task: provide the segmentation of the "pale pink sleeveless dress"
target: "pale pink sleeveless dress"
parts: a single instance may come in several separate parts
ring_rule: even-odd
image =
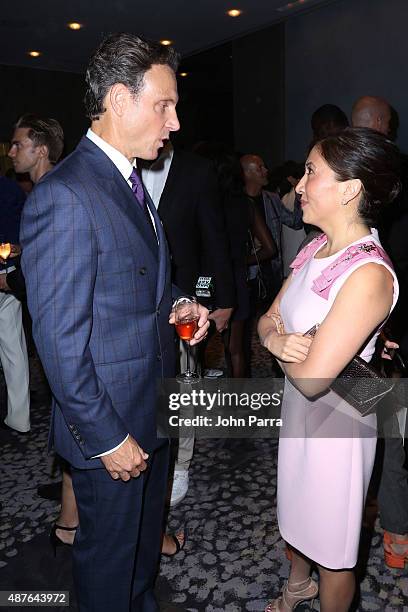
[[[279,442],[277,499],[279,528],[283,539],[314,561],[330,569],[352,568],[356,564],[364,504],[373,466],[376,447],[376,416],[360,417],[356,411],[331,391],[315,401],[308,400],[286,379],[282,408],[283,426]],[[386,262],[369,257],[354,264],[337,279],[331,288],[328,299],[323,298],[311,289],[313,282],[328,265],[341,255],[341,251],[333,256],[321,259],[312,258],[293,276],[288,288],[282,299],[280,308],[286,331],[304,333],[315,324],[322,322],[329,311],[339,290],[350,274],[362,265],[371,261],[384,265],[390,270],[394,278],[394,290],[393,309],[398,297],[398,284],[394,271]],[[360,354],[368,362],[373,356],[378,329]],[[374,233],[353,243],[353,245],[370,240],[379,245],[378,234]],[[340,329],[333,342],[342,342]]]

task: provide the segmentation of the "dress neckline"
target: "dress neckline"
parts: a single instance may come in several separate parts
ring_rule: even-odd
[[[321,244],[312,257],[312,261],[319,261],[330,262],[330,260],[337,257],[344,251],[355,244],[361,241],[369,239],[376,240],[374,235],[371,231],[370,233],[350,243],[335,253],[329,256],[318,258],[316,256],[325,245],[327,244],[327,240]]]

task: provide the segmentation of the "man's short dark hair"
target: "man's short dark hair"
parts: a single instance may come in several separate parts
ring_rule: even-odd
[[[136,96],[142,88],[145,73],[154,65],[167,65],[176,72],[178,65],[178,53],[170,46],[164,46],[157,42],[148,41],[130,33],[116,33],[105,38],[93,54],[90,59],[86,74],[86,92],[84,101],[87,115],[91,120],[98,119],[105,111],[103,103],[110,88],[117,83],[121,83],[128,87],[132,94]]]
[[[24,114],[16,123],[15,128],[28,128],[28,136],[35,146],[45,145],[48,150],[49,161],[54,164],[57,163],[63,151],[64,145],[64,135],[62,127],[57,120],[50,118],[40,118],[32,114]]]
[[[313,132],[314,138],[318,140],[337,133],[348,127],[349,123],[346,115],[338,106],[331,104],[325,104],[314,111],[311,120],[311,125]]]

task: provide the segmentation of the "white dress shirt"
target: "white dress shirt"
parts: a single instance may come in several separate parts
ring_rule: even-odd
[[[130,188],[132,189],[132,184],[130,180],[130,176],[133,170],[136,166],[136,161],[132,164],[124,155],[96,134],[89,127],[86,136],[108,156],[127,182]],[[154,219],[150,211],[149,207],[147,207],[152,223],[152,224],[157,236],[156,228]]]
[[[174,152],[173,146],[170,141],[168,141],[157,159],[153,162],[149,168],[143,168],[141,169],[143,183],[147,190],[157,210],[165,186],[172,161]]]

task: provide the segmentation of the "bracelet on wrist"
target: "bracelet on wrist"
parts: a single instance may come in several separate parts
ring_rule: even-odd
[[[276,332],[280,335],[285,333],[284,329],[284,325],[282,319],[280,315],[276,313],[265,313],[264,317],[265,316],[270,319],[274,321],[276,328]]]

